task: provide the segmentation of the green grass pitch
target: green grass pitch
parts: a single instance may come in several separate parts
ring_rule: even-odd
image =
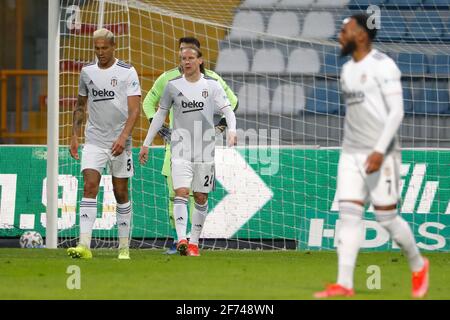
[[[166,256],[159,250],[131,250],[132,261],[118,260],[116,250],[109,249],[93,250],[93,260],[73,260],[67,256],[65,250],[29,249],[0,249],[0,299],[142,299],[185,300],[208,299],[218,300],[267,299],[271,300],[284,299],[311,299],[314,292],[322,289],[325,284],[335,281],[336,273],[336,253],[330,252],[273,251],[201,250],[202,257]],[[410,299],[410,274],[406,259],[398,252],[392,253],[360,253],[355,274],[355,299]],[[450,253],[426,253],[430,260],[430,289],[427,299],[450,299],[450,274],[447,269],[450,264]],[[369,265],[376,265],[380,267],[381,275],[381,289],[368,289],[366,283],[371,274],[366,273]],[[66,285],[69,277],[67,270],[70,265],[79,266],[81,288],[69,290]]]

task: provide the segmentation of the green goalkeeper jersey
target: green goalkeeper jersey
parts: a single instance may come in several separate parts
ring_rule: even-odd
[[[169,81],[181,76],[181,72],[179,67],[176,67],[161,74],[154,83],[151,89],[146,96],[143,103],[143,109],[145,114],[148,119],[152,119],[155,115],[158,103],[163,94],[165,88]],[[235,110],[238,103],[238,99],[234,93],[226,83],[218,74],[211,70],[205,68],[205,75],[217,80],[224,90],[231,104],[232,109]],[[162,174],[166,176],[170,176],[170,145],[166,143],[166,149],[164,162],[162,170]],[[169,115],[169,127],[172,128],[173,124],[173,113],[171,108]]]

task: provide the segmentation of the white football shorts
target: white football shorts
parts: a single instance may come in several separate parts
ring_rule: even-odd
[[[215,169],[214,162],[192,162],[185,160],[175,159],[171,161],[172,178],[174,191],[180,188],[187,188],[192,189],[193,192],[208,193],[214,190],[215,182]]]
[[[93,169],[97,171],[102,175],[105,168],[107,173],[117,178],[131,178],[134,174],[134,168],[131,150],[126,149],[118,156],[112,156],[111,149],[104,149],[92,144],[87,144],[83,146],[81,164],[81,172],[86,169]]]
[[[337,191],[339,200],[354,200],[366,202],[370,201],[373,205],[382,206],[397,204],[400,199],[400,176],[399,172],[401,163],[401,156],[399,152],[393,152],[385,157],[380,170],[367,176],[364,167],[368,154],[357,153],[353,154],[342,152],[340,158],[338,168]]]

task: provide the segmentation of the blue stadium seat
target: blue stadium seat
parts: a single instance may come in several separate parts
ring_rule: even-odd
[[[450,41],[450,19],[449,19],[446,24],[446,29],[444,29],[444,34],[442,38],[443,41]]]
[[[425,75],[428,71],[428,63],[427,58],[424,54],[418,53],[398,53],[397,63],[399,68],[404,75]]]
[[[442,36],[444,31],[444,27],[439,12],[435,11],[418,11],[408,25],[408,34],[407,38],[411,41],[427,41],[425,42],[442,40]]]
[[[306,105],[306,110],[316,113],[335,114],[341,114],[341,110],[340,95],[338,90],[338,86],[336,81],[330,80],[325,81],[323,80],[317,80],[313,82],[313,87],[308,88],[307,92]]]
[[[399,11],[389,10],[385,10],[381,12],[381,21],[380,28],[378,31],[376,39],[383,41],[398,41],[403,40],[407,32],[405,20]]]
[[[405,87],[409,88],[410,92],[410,99],[409,104],[410,102],[409,109],[413,109],[408,111],[414,113],[417,105],[424,104],[424,93],[425,83],[423,79],[419,80],[416,78],[409,78],[411,79],[402,81],[403,87]],[[404,93],[404,97],[407,96],[407,93]]]
[[[449,77],[450,75],[450,56],[448,55],[434,55],[431,61],[429,73],[433,76],[440,76]]]
[[[407,83],[403,82],[402,81],[403,93],[404,109],[405,113],[411,113],[413,110],[413,102],[411,89],[411,85],[408,81]]]
[[[384,7],[388,8],[413,9],[421,5],[422,4],[422,0],[387,0],[385,4],[384,3]]]
[[[340,74],[342,66],[346,62],[351,58],[347,57],[340,57],[340,54],[339,50],[334,51],[326,52],[325,51],[321,70],[321,74],[322,73],[329,75],[336,75]]]
[[[358,10],[361,9],[365,9],[369,6],[371,5],[375,5],[380,6],[386,2],[386,0],[351,0],[348,6],[350,9],[354,9]]]
[[[418,94],[413,98],[415,99],[413,108],[415,113],[420,114],[447,114],[450,112],[449,99],[449,91],[447,82],[437,83],[434,82],[430,83],[426,83],[424,90],[419,90]]]
[[[450,6],[450,1],[448,0],[423,0],[423,7],[427,9],[437,9],[441,8],[442,9],[449,8]]]

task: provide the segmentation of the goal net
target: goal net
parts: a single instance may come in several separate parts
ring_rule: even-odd
[[[157,77],[163,72],[177,66],[179,62],[178,38],[192,36],[199,39],[206,67],[220,74],[240,100],[236,114],[239,133],[238,147],[229,149],[219,145],[216,152],[217,188],[210,196],[209,211],[202,237],[202,246],[213,248],[262,248],[333,249],[339,221],[335,197],[337,164],[342,140],[345,107],[340,95],[339,72],[347,58],[341,58],[337,37],[343,19],[354,12],[367,11],[367,1],[287,0],[202,0],[194,1],[148,0],[110,1],[82,0],[61,0],[60,63],[60,143],[58,236],[60,246],[72,245],[77,239],[79,231],[79,204],[83,191],[80,163],[70,158],[68,150],[72,125],[72,115],[77,95],[79,74],[83,64],[95,60],[92,37],[93,30],[103,26],[114,32],[117,42],[116,57],[132,64],[139,74],[144,99]],[[403,153],[401,172],[402,201],[399,209],[412,227],[421,248],[431,250],[449,250],[450,146],[449,66],[450,46],[445,24],[449,21],[448,8],[432,1],[426,6],[417,1],[402,2],[406,5],[381,5],[368,8],[374,18],[373,23],[380,28],[375,47],[391,56],[401,68],[406,115],[400,131]],[[143,112],[133,132],[135,175],[130,184],[133,212],[132,247],[164,247],[171,244],[172,236],[168,215],[168,193],[165,179],[161,172],[164,156],[163,141],[159,139],[151,150],[150,161],[143,167],[137,162],[137,154],[150,125]],[[117,245],[115,202],[110,175],[104,172],[98,197],[98,214],[93,233],[94,247]],[[362,248],[377,250],[391,249],[393,245],[386,233],[373,221],[372,208],[367,207],[366,237]]]

